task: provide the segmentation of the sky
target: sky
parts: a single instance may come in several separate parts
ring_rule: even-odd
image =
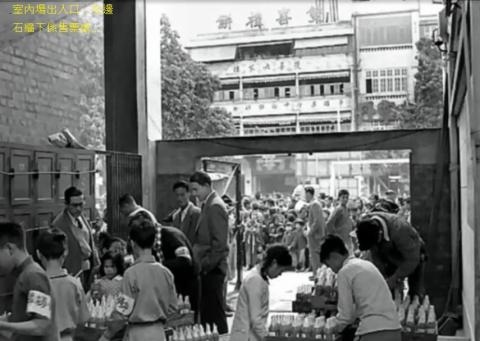
[[[278,17],[278,9],[289,8],[291,17],[290,26],[307,25],[310,19],[306,12],[316,2],[312,0],[282,0],[278,1],[256,0],[226,0],[220,1],[188,0],[147,0],[147,10],[156,11],[159,15],[163,13],[167,15],[174,29],[179,33],[181,42],[184,45],[194,38],[198,33],[207,33],[218,32],[216,21],[219,15],[230,14],[233,21],[231,30],[243,30],[250,14],[254,12],[261,12],[263,19],[263,23],[266,28],[278,27],[278,23],[274,20]],[[352,12],[369,13],[414,9],[420,8],[420,15],[437,14],[444,6],[432,4],[432,0],[373,0],[361,2],[353,2],[349,0],[339,0],[339,10],[340,20],[350,20]]]

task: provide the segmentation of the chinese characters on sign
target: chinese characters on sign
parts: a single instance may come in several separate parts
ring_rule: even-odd
[[[287,26],[289,22],[292,18],[289,14],[290,10],[288,9],[283,9],[278,12],[279,13],[279,17],[275,20],[282,26]]]
[[[33,33],[38,32],[61,33],[88,33],[92,32],[92,24],[75,21],[70,22],[60,21],[49,18],[49,20],[40,20],[24,21],[20,19],[12,24],[12,32],[19,33]],[[58,19],[65,19],[66,16],[80,15],[80,4],[44,4],[40,3],[36,4],[26,4],[16,3],[11,5],[11,15],[15,16],[19,18],[27,16],[39,16],[46,15],[50,16],[54,15],[63,16]],[[88,8],[96,15],[113,15],[113,4],[94,4]]]
[[[259,74],[263,73],[274,74],[281,73],[281,71],[293,71],[302,69],[302,60],[291,59],[286,61],[279,61],[275,60],[267,61],[263,64],[259,65],[251,62],[241,62],[233,66],[229,69],[228,73],[232,74],[254,74],[252,73]]]
[[[217,19],[218,29],[226,29],[230,30],[231,29],[232,19],[230,15],[222,15]]]
[[[253,13],[248,19],[246,26],[250,26],[251,29],[257,28],[261,30],[263,28],[262,17],[261,13]]]

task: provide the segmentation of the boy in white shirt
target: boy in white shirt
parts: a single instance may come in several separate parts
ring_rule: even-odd
[[[336,331],[340,332],[357,319],[360,320],[356,334],[358,341],[401,341],[401,327],[395,305],[386,281],[376,267],[370,262],[349,256],[349,251],[341,238],[333,235],[328,235],[322,244],[320,254],[321,262],[325,264],[338,274],[338,313],[336,317],[337,326]]]

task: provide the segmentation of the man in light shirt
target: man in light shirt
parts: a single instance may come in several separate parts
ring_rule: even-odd
[[[347,206],[349,199],[349,191],[343,189],[338,192],[339,205],[333,210],[328,219],[326,223],[326,234],[333,234],[339,236],[344,242],[351,253],[353,253],[353,248],[352,241],[350,235],[353,229],[353,222],[350,216]]]
[[[377,268],[371,262],[351,257],[343,240],[339,236],[328,235],[321,247],[320,260],[338,274],[337,280],[338,284],[338,313],[336,317],[336,331],[342,331],[358,319],[359,323],[356,335],[360,341],[401,341],[401,327],[395,305],[387,283]]]
[[[312,270],[313,274],[312,279],[316,276],[318,268],[321,266],[318,251],[320,247],[321,240],[325,234],[325,221],[321,204],[315,199],[315,191],[313,187],[309,186],[305,188],[305,193],[306,199],[308,203],[308,218],[307,222],[308,230],[307,237],[308,243],[308,247],[310,251],[310,263]]]

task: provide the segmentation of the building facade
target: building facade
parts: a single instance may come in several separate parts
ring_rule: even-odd
[[[352,94],[353,30],[350,22],[337,22],[339,23],[311,26],[277,28],[266,30],[241,31],[202,35],[187,47],[193,59],[207,64],[211,72],[220,78],[222,87],[215,95],[214,105],[225,109],[231,113],[236,122],[239,135],[289,134],[300,133],[318,133],[336,131],[350,131],[352,127],[353,109]]]
[[[398,123],[376,114],[364,114],[360,106],[370,103],[375,108],[382,100],[399,104],[414,100],[415,75],[417,71],[416,44],[420,37],[431,34],[437,22],[432,16],[420,18],[418,10],[392,12],[369,14],[353,14],[351,20],[325,24],[223,32],[198,35],[196,39],[190,42],[187,49],[194,60],[205,63],[210,71],[220,79],[221,87],[215,94],[214,105],[226,109],[234,118],[239,135],[313,134],[343,131],[393,129],[398,128]],[[335,195],[339,188],[348,188],[354,195],[361,195],[390,185],[377,185],[373,160],[363,162],[368,156],[341,153],[337,155],[296,155],[296,163],[290,163],[290,157],[283,156],[259,158],[246,158],[248,162],[242,168],[246,176],[245,190],[250,193],[256,190],[268,191],[272,187],[287,192],[300,183],[318,184],[323,192]],[[355,160],[355,166],[345,165],[344,160]],[[267,173],[276,179],[265,179]],[[399,188],[405,188],[404,184],[398,184]],[[401,181],[409,181],[402,177]]]

